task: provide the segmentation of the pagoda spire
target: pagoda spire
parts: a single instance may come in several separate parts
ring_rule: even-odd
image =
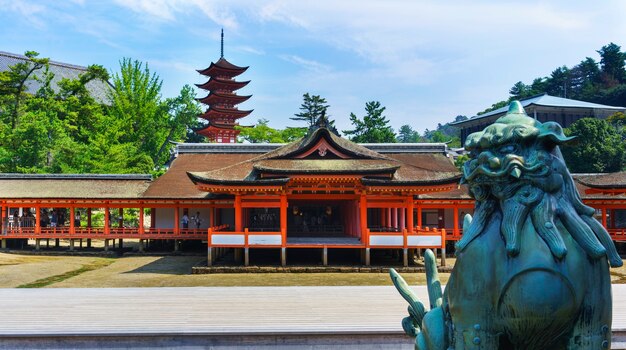
[[[204,97],[196,99],[201,103],[209,107],[201,114],[197,117],[207,120],[208,124],[195,132],[208,138],[211,142],[224,143],[234,143],[240,131],[234,128],[239,125],[238,120],[250,114],[253,110],[239,110],[236,106],[250,98],[251,96],[238,96],[235,91],[247,85],[247,81],[236,81],[234,78],[246,71],[248,67],[239,67],[227,61],[224,57],[224,34],[221,29],[220,58],[216,62],[212,62],[209,67],[198,71],[200,74],[209,78],[209,80],[202,84],[195,84],[201,89],[205,90],[209,93]]]
[[[221,45],[220,58],[224,58],[224,31],[222,27],[221,32]]]

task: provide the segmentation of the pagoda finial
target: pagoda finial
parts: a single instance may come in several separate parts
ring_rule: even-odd
[[[222,27],[221,32],[221,53],[220,58],[224,58],[224,32]]]

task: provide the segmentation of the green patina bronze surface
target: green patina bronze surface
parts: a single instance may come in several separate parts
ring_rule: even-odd
[[[416,350],[475,349],[610,349],[612,308],[609,266],[621,266],[622,262],[607,231],[594,217],[595,210],[583,204],[565,164],[558,146],[571,139],[564,135],[561,126],[553,122],[542,123],[527,116],[519,102],[515,101],[510,105],[508,113],[482,131],[469,135],[465,145],[472,158],[463,167],[463,178],[476,202],[473,218],[467,215],[464,221],[462,238],[456,245],[457,260],[444,293],[438,280],[434,256],[429,252],[425,255],[430,306],[429,312],[395,271],[391,272],[392,281],[401,294],[409,303],[409,315],[402,322],[405,333],[416,338]]]

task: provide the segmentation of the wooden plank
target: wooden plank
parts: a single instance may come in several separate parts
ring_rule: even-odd
[[[406,315],[406,304],[392,286],[360,286],[356,287],[210,287],[188,288],[113,288],[93,289],[89,288],[53,289],[0,289],[0,307],[4,316],[0,319],[0,336],[30,335],[149,334],[336,334],[402,333],[400,321]],[[613,327],[614,331],[626,331],[626,285],[613,285],[614,306]],[[426,289],[422,287],[415,287],[416,292],[423,300],[427,300]]]

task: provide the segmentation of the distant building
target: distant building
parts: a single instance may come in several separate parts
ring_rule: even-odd
[[[604,105],[542,94],[519,100],[529,116],[533,117],[541,122],[552,121],[559,123],[562,127],[567,127],[579,119],[587,117],[591,117],[604,119],[617,112],[626,112],[626,107],[620,107]],[[461,129],[461,141],[463,145],[469,134],[482,130],[507,112],[509,106],[506,106],[487,113],[473,117],[464,121],[454,122],[450,124]]]
[[[52,87],[54,91],[58,91],[58,84],[63,78],[72,79],[77,79],[79,76],[87,71],[87,67],[80,66],[54,61],[49,61],[49,71],[55,75],[52,81]],[[108,93],[113,87],[109,82],[105,82],[95,79],[86,84],[86,86],[92,97],[97,101],[105,104],[109,103]],[[0,51],[0,71],[7,71],[12,66],[29,60],[27,56]],[[27,88],[26,93],[35,94],[41,86],[41,83],[31,78],[26,84]],[[43,72],[35,71],[35,74],[39,75]]]
[[[246,71],[249,67],[240,67],[231,63],[224,58],[224,34],[222,29],[221,38],[221,52],[220,59],[214,63],[212,62],[209,67],[198,71],[202,75],[210,79],[202,84],[195,84],[198,88],[209,91],[208,95],[202,98],[196,99],[200,102],[208,106],[205,112],[198,116],[208,122],[204,127],[195,131],[199,134],[206,137],[210,142],[225,143],[236,143],[239,132],[234,126],[238,126],[238,119],[245,117],[250,114],[253,110],[240,110],[235,106],[247,100],[252,96],[238,96],[235,91],[246,86],[250,81],[237,81],[233,79]]]

